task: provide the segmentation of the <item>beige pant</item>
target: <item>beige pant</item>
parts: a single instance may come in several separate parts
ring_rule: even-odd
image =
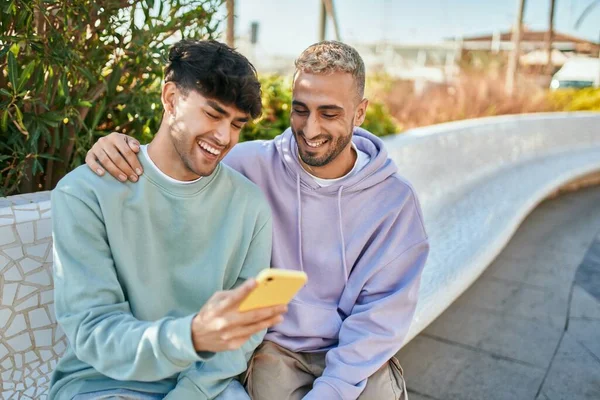
[[[264,341],[256,350],[249,364],[246,376],[246,382],[248,393],[253,400],[300,400],[311,390],[314,380],[322,375],[325,368],[325,352],[315,353],[295,353],[268,341]],[[396,359],[392,359],[368,378],[366,387],[360,396],[358,400],[391,400],[408,399],[401,366]]]

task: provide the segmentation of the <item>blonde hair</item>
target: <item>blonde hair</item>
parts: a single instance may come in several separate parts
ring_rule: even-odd
[[[346,44],[336,41],[321,41],[310,46],[305,50],[301,54],[295,62],[296,74],[300,71],[315,74],[330,74],[340,72],[351,73],[355,80],[359,98],[362,99],[364,95],[365,81],[365,68],[363,60],[357,51],[352,47]]]

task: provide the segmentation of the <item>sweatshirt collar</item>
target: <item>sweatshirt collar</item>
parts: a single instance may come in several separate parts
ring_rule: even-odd
[[[141,151],[138,155],[144,171],[144,174],[140,177],[145,177],[154,184],[169,193],[177,196],[188,197],[196,195],[205,189],[219,174],[222,167],[220,162],[211,175],[202,178],[192,183],[184,184],[166,178],[157,168],[154,164],[145,153]]]

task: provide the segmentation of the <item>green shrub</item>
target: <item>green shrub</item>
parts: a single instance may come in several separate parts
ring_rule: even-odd
[[[246,125],[240,135],[240,141],[257,140],[266,140],[271,139],[278,135],[289,127],[289,120],[292,97],[291,92],[291,79],[286,79],[277,75],[260,76],[262,92],[262,98],[263,112],[260,118]]]
[[[146,142],[157,129],[161,117],[160,86],[167,48],[179,38],[201,39],[213,37],[218,26],[215,15],[223,0],[94,0],[6,0],[0,8],[0,195],[52,189],[64,174],[81,163],[88,148],[100,136],[115,130],[131,134]]]
[[[385,136],[399,133],[403,130],[401,125],[393,118],[385,104],[376,100],[369,102],[369,106],[368,106],[365,120],[362,126],[365,129],[378,136]]]

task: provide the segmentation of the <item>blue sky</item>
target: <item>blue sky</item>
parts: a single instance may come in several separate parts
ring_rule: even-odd
[[[372,42],[384,39],[401,43],[414,43],[435,42],[447,37],[492,33],[494,30],[505,31],[511,26],[516,14],[518,0],[334,0],[343,40],[349,42]],[[267,53],[297,56],[306,46],[318,41],[318,29],[320,0],[236,0],[236,34],[249,33],[251,21],[259,22],[259,48]],[[556,0],[555,29],[561,32],[596,41],[600,34],[600,7],[596,7],[577,31],[573,26],[581,11],[593,0]],[[549,0],[527,0],[524,23],[532,30],[543,30],[547,28]],[[328,24],[328,38],[333,38],[333,26]]]

